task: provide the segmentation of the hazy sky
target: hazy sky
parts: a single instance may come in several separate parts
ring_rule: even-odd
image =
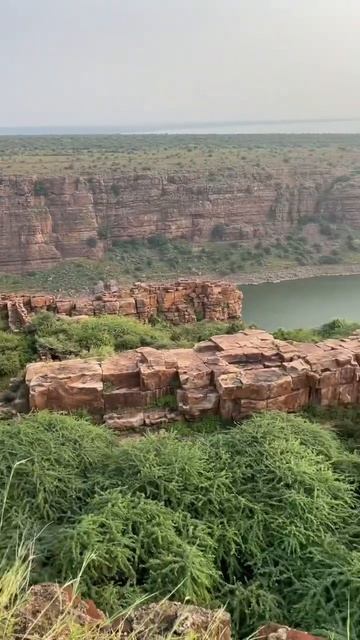
[[[1,75],[0,126],[123,124],[256,119],[360,117],[360,0],[0,0],[0,67]]]

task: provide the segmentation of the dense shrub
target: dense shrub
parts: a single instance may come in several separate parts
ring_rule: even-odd
[[[233,333],[243,328],[242,323],[237,321],[228,323],[201,321],[196,323],[175,327],[157,318],[152,324],[145,324],[135,319],[112,315],[85,319],[80,322],[72,322],[47,312],[39,314],[34,320],[33,327],[35,331],[35,344],[38,350],[45,350],[57,356],[64,357],[83,355],[96,355],[105,356],[117,351],[136,348],[143,346],[150,346],[158,348],[169,348],[175,346],[191,346],[196,343],[218,333]]]
[[[48,195],[48,191],[46,186],[45,183],[39,180],[38,179],[35,183],[34,188],[34,195],[37,196],[46,196]]]
[[[26,363],[33,355],[31,340],[30,342],[23,334],[15,334],[0,330],[0,378],[6,376],[16,375]]]
[[[123,602],[146,593],[158,598],[173,592],[175,597],[214,606],[227,604],[241,638],[266,619],[273,618],[305,628],[330,627],[340,632],[345,629],[349,612],[355,638],[360,631],[360,615],[357,605],[360,595],[359,533],[359,499],[353,488],[359,479],[358,456],[347,451],[334,434],[303,418],[274,413],[259,415],[237,427],[207,434],[194,433],[186,438],[175,433],[116,445],[110,434],[82,419],[43,413],[0,426],[0,446],[3,453],[0,466],[0,484],[3,497],[7,494],[1,532],[2,549],[27,524],[42,532],[38,539],[37,579],[62,580],[78,574],[90,552],[94,554],[83,570],[83,592],[94,596],[103,607],[115,609]]]
[[[95,237],[88,237],[86,241],[87,246],[90,248],[96,248],[97,244],[97,238]]]
[[[342,261],[340,256],[336,255],[323,255],[318,258],[318,263],[321,264],[338,264]]]
[[[224,240],[226,232],[226,228],[224,224],[215,224],[211,231],[211,238],[216,241],[220,241]]]
[[[20,530],[38,525],[38,532],[44,525],[54,522],[60,522],[70,515],[74,516],[82,510],[87,501],[93,494],[97,485],[108,482],[113,458],[114,440],[109,431],[95,426],[83,419],[44,411],[38,414],[25,417],[18,422],[0,423],[0,448],[1,452],[0,475],[0,504],[5,504],[3,529],[1,533],[0,543],[3,549],[10,534],[17,535]]]

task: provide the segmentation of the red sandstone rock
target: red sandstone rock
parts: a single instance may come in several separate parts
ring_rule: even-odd
[[[239,319],[241,315],[242,301],[242,294],[235,285],[215,282],[206,282],[186,280],[176,282],[170,287],[166,285],[148,285],[140,283],[125,289],[109,292],[103,289],[92,297],[90,296],[73,299],[56,299],[52,296],[35,296],[7,294],[0,294],[0,304],[5,311],[8,305],[23,305],[27,313],[34,313],[48,310],[56,313],[74,316],[89,316],[106,314],[130,316],[146,322],[160,314],[168,321],[174,324],[196,322],[196,311],[200,306],[202,316],[210,304],[212,319],[219,320]],[[171,295],[172,304],[164,306],[163,298]],[[214,300],[213,291],[221,291]]]
[[[187,419],[195,419],[205,415],[218,413],[219,399],[219,395],[214,388],[210,388],[206,389],[199,389],[177,390],[177,398],[179,410]]]
[[[31,408],[69,410],[85,407],[94,414],[120,414],[118,428],[124,427],[125,414],[132,410],[131,422],[135,414],[143,416],[134,420],[151,424],[152,418],[157,425],[166,417],[161,414],[151,417],[146,407],[154,409],[157,402],[164,395],[177,393],[178,409],[189,420],[208,414],[219,414],[224,418],[237,420],[256,411],[269,410],[298,411],[312,403],[328,406],[357,403],[359,399],[360,367],[350,348],[353,343],[357,354],[358,340],[347,340],[345,349],[339,349],[337,344],[302,345],[297,358],[293,350],[291,360],[277,360],[277,346],[285,353],[284,344],[277,344],[263,332],[247,331],[228,336],[213,337],[204,348],[159,350],[146,347],[118,354],[101,362],[74,360],[50,363],[36,363],[28,366],[26,376]],[[243,360],[244,353],[253,353],[256,348],[256,361]],[[232,365],[225,359],[231,343]],[[259,341],[268,346],[257,349]],[[277,361],[276,366],[269,365]]]
[[[101,363],[103,383],[104,383],[104,391],[113,391],[117,388],[124,388],[128,389],[137,388],[140,386],[139,362],[141,359],[141,354],[134,350],[135,351],[127,351],[106,359]]]
[[[271,623],[259,629],[259,630],[253,640],[325,640],[325,638],[319,637],[306,632],[292,629],[283,625]]]
[[[91,627],[105,625],[105,615],[96,606],[92,600],[83,600],[73,592],[72,586],[64,587],[51,583],[44,583],[30,587],[29,593],[17,612],[14,633],[13,637],[25,639],[52,637],[56,629],[56,638],[64,640],[72,636],[71,629],[74,624],[84,627]]]
[[[104,403],[102,373],[99,363],[88,360],[69,360],[71,361],[37,363],[28,365],[26,372],[26,381],[29,391],[30,408],[38,410],[45,409],[72,411],[83,408],[94,414],[104,414]]]
[[[225,225],[227,239],[253,243],[255,237],[277,238],[286,236],[304,215],[320,216],[322,211],[339,216],[344,223],[353,228],[359,228],[358,206],[360,187],[359,176],[352,176],[350,180],[341,182],[335,180],[343,171],[341,164],[333,169],[305,163],[295,170],[291,167],[265,176],[264,172],[245,169],[217,183],[206,183],[204,175],[189,171],[169,177],[139,174],[136,181],[132,175],[111,175],[84,177],[40,177],[46,195],[35,196],[37,177],[2,176],[0,186],[0,271],[18,272],[40,270],[55,265],[62,260],[83,257],[102,258],[107,243],[99,239],[100,231],[105,228],[112,240],[150,237],[159,233],[171,238],[186,238],[195,242],[210,240],[215,225]],[[115,198],[111,187],[115,181],[121,191],[121,198]],[[95,249],[88,246],[89,237],[98,240]]]
[[[143,427],[145,420],[143,411],[134,410],[133,412],[129,411],[123,414],[108,414],[104,416],[104,421],[106,426],[115,431],[121,431],[136,430],[140,427]]]

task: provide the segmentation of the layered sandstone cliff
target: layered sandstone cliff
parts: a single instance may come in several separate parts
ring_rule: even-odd
[[[94,360],[71,360],[60,362],[41,362],[27,365],[26,378],[31,409],[38,410],[46,409],[72,411],[83,408],[104,419],[114,429],[123,430],[161,424],[178,416],[191,420],[209,414],[220,415],[223,419],[238,420],[256,411],[271,410],[298,411],[313,403],[323,406],[354,404],[359,402],[360,382],[360,335],[340,340],[329,340],[316,344],[287,342],[274,339],[272,335],[260,330],[248,330],[232,335],[218,335],[190,349],[158,350],[146,347],[118,354],[101,362]],[[177,406],[177,413],[159,408],[159,398],[172,395]]]
[[[258,238],[270,239],[283,236],[295,225],[300,217],[330,215],[355,228],[360,226],[359,198],[360,194],[360,176],[338,175],[335,169],[319,169],[305,165],[296,170],[282,169],[277,172],[257,171],[232,172],[231,176],[212,182],[204,174],[190,173],[167,175],[131,174],[78,177],[18,177],[0,176],[0,271],[25,272],[51,267],[62,260],[82,257],[100,258],[113,242],[134,238],[146,238],[161,233],[170,238],[184,238],[197,242],[208,240],[220,224],[222,238],[251,243]]]
[[[173,324],[181,324],[204,319],[224,321],[241,318],[242,302],[243,295],[237,287],[227,282],[211,282],[200,280],[187,280],[183,279],[171,284],[154,284],[136,283],[130,287],[118,287],[115,282],[105,286],[95,295],[76,298],[61,298],[50,295],[8,294],[0,294],[0,314],[7,323],[11,330],[19,330],[29,322],[32,314],[44,311],[49,311],[60,315],[73,317],[96,316],[105,314],[126,316],[146,322],[156,317],[160,317]]]

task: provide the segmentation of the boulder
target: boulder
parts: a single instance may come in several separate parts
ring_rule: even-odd
[[[195,606],[182,604],[170,601],[163,601],[134,609],[128,613],[126,617],[127,635],[142,640],[150,640],[150,638],[195,638],[199,640],[231,640],[231,620],[229,614],[222,610],[210,610]],[[113,630],[120,630],[120,638],[124,623],[124,618],[120,617],[112,624]]]
[[[81,359],[58,362],[44,362],[27,365],[25,379],[29,389],[29,396],[30,408],[36,410],[49,409],[59,411],[73,411],[79,409],[85,409],[93,414],[102,414],[104,410],[104,401],[101,365],[97,361]]]
[[[304,631],[299,631],[288,627],[284,625],[271,623],[263,627],[258,630],[255,636],[253,636],[253,640],[327,640],[324,638],[319,636],[315,636],[311,634]]]

